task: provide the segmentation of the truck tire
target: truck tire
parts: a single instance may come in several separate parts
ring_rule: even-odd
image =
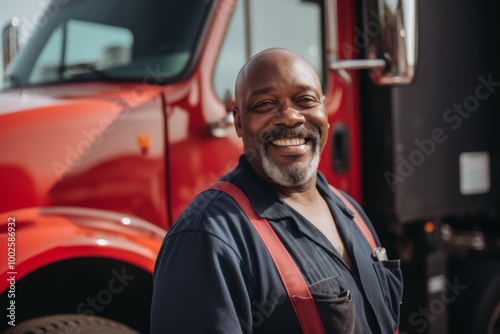
[[[497,302],[496,308],[495,308],[491,318],[490,319],[488,325],[487,333],[490,334],[499,334],[500,332],[500,302]]]
[[[491,334],[500,334],[500,263],[496,260],[475,258],[477,259],[469,259],[460,263],[461,270],[457,271],[458,283],[468,286],[461,297],[460,295],[451,306],[452,311],[451,322],[452,333]]]
[[[485,290],[484,296],[482,302],[479,307],[476,323],[475,333],[498,334],[500,333],[500,270],[497,270],[495,276],[491,278],[489,284]]]
[[[126,326],[111,320],[105,318],[93,316],[73,314],[61,314],[57,315],[45,316],[28,320],[21,323],[7,330],[4,334],[61,334],[65,333],[92,334],[140,334]]]

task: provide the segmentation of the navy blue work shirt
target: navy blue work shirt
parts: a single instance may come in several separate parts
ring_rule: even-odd
[[[196,197],[167,234],[163,243],[155,267],[151,322],[152,334],[179,333],[302,333],[301,328],[272,259],[257,233],[236,202],[227,194],[210,189]],[[243,154],[236,169],[221,178],[239,187],[249,198],[257,214],[268,221],[296,263],[310,289],[327,332],[344,333],[394,333],[399,323],[399,309],[402,296],[402,278],[398,261],[376,261],[371,255],[371,247],[352,219],[354,215],[330,189],[324,177],[318,171],[317,188],[327,203],[355,268],[352,272],[334,247],[318,229],[281,199],[271,186],[257,175]],[[346,196],[362,216],[378,243],[378,239],[370,222],[357,203]]]

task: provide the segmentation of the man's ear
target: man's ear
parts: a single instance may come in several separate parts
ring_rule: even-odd
[[[235,106],[233,106],[232,110],[233,114],[235,127],[238,137],[240,137],[242,136],[241,131],[241,114],[239,109]]]

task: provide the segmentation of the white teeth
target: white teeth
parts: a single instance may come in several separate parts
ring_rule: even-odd
[[[280,146],[292,146],[301,145],[305,143],[305,139],[303,138],[287,138],[285,139],[277,139],[271,142],[275,145]]]

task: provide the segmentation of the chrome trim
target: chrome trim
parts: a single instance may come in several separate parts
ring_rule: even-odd
[[[370,72],[370,76],[373,82],[379,85],[402,85],[412,83],[416,72],[418,47],[418,5],[417,0],[397,0],[399,1],[387,0],[380,1],[372,0],[365,0],[364,26],[366,31],[369,24],[374,22],[370,17],[377,16],[379,21],[380,33],[371,39],[365,53],[368,59],[377,59],[384,58],[387,62],[387,67],[382,70],[375,70]],[[378,12],[378,16],[372,14]]]
[[[384,69],[387,65],[386,61],[381,59],[364,59],[362,60],[345,60],[335,61],[329,64],[330,69],[338,71],[339,70],[351,70],[374,69]]]
[[[356,29],[356,34],[361,34],[364,41],[363,45],[352,45],[358,54],[362,49],[367,59],[338,60],[338,52],[339,48],[337,36],[336,22],[338,17],[337,0],[326,0],[327,44],[329,68],[334,71],[343,70],[354,70],[369,69],[371,79],[375,84],[392,86],[410,84],[415,76],[417,64],[418,47],[418,0],[363,0],[363,29]]]
[[[337,16],[338,18],[337,9],[337,0],[326,0],[325,3],[325,27],[326,25],[325,34],[327,54],[327,59],[328,65],[338,60],[338,37]]]
[[[17,53],[19,46],[19,32],[18,28],[19,22],[19,18],[15,17],[11,19],[11,21],[4,26],[2,34],[3,54],[3,70],[5,71],[10,63]]]

